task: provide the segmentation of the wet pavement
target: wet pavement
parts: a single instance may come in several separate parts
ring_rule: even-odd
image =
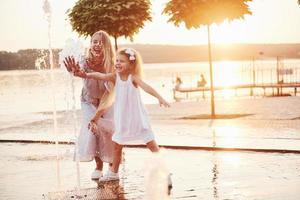
[[[169,199],[210,199],[214,200],[225,199],[270,199],[274,200],[289,199],[299,199],[300,193],[300,154],[295,154],[244,152],[207,151],[197,150],[176,150],[164,149],[162,153],[165,165],[172,174],[173,187]],[[72,159],[73,145],[58,145],[58,150],[55,145],[8,143],[0,143],[1,168],[0,175],[0,199],[67,199],[67,194],[70,199],[104,199],[100,197],[119,194],[123,199],[145,199],[146,190],[150,200],[152,195],[156,193],[154,188],[147,187],[145,180],[151,154],[147,149],[137,148],[124,148],[125,160],[120,168],[120,184],[117,189],[109,186],[107,190],[97,188],[97,184],[89,179],[94,166],[93,162],[80,163],[80,193],[74,189],[78,186],[76,164]],[[119,192],[110,194],[109,189]],[[57,161],[56,152],[58,152],[59,158]]]
[[[193,116],[197,115],[201,116],[209,114],[209,102],[205,100],[199,102],[173,103],[171,109],[162,109],[155,105],[147,105],[156,139],[159,145],[202,147],[207,150],[180,150],[166,149],[163,156],[167,167],[172,174],[173,186],[169,199],[211,199],[215,200],[224,199],[276,199],[300,199],[300,153],[277,153],[283,150],[300,151],[300,97],[279,97],[275,98],[225,100],[216,102],[217,114],[249,114],[242,118],[212,120],[208,119],[194,120],[183,120],[182,117]],[[17,140],[54,141],[57,137],[59,141],[74,142],[76,136],[73,132],[78,132],[80,124],[80,112],[76,111],[78,119],[74,120],[72,112],[59,111],[57,133],[53,133],[52,116],[51,112],[25,114],[21,115],[0,115],[0,177],[0,199],[65,199],[69,197],[73,199],[88,199],[101,199],[106,192],[111,195],[108,190],[102,191],[97,188],[97,184],[89,179],[94,166],[94,162],[80,163],[80,173],[78,182],[76,164],[73,160],[74,145],[58,145],[58,151],[56,145],[42,144],[9,143],[2,140]],[[145,185],[145,164],[151,155],[148,150],[141,148],[125,148],[125,161],[121,167],[120,173],[121,177],[120,184],[112,190],[118,193],[118,198],[133,199],[146,199],[149,190]],[[267,149],[274,153],[267,153],[248,151],[217,151],[210,147],[223,148],[251,149],[249,150]],[[81,190],[75,190],[79,181]],[[158,193],[153,189],[153,195]],[[61,198],[56,198],[57,193]]]
[[[300,120],[259,120],[231,119],[229,120],[152,120],[152,126],[157,142],[161,145],[190,146],[201,147],[214,147],[237,148],[267,149],[292,150],[296,150],[300,151]],[[73,127],[65,122],[59,122],[58,133],[57,135],[52,132],[53,129],[51,120],[45,120],[45,121],[7,128],[0,129],[0,140],[26,140],[49,141],[54,141],[57,136],[59,141],[74,142],[75,135],[69,133],[73,132]]]

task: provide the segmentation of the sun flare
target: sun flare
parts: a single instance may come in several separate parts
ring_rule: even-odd
[[[236,70],[237,70],[237,66],[232,62],[228,61],[222,61],[214,64],[215,72],[214,81],[215,79],[215,86],[222,86],[224,87],[233,85],[237,84],[238,80]]]
[[[237,128],[233,126],[221,126],[223,127],[218,127],[216,128],[216,132],[219,142],[216,143],[219,143],[221,139],[222,142],[219,145],[223,147],[231,147],[235,145],[237,141],[237,137],[239,134],[239,132]]]

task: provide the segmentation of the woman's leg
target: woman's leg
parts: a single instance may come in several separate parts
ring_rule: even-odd
[[[99,157],[95,157],[96,169],[97,170],[98,170],[102,171],[103,167],[103,162]]]
[[[101,178],[102,176],[103,163],[101,159],[98,157],[94,157],[96,165],[96,168],[91,175],[91,179],[93,180],[97,180]]]
[[[159,147],[155,141],[156,140],[153,140],[151,141],[146,144],[148,149],[149,149],[153,152],[159,152]]]
[[[118,144],[114,142],[114,147],[113,158],[113,162],[112,166],[111,171],[115,173],[118,173],[119,166],[121,161],[122,155],[122,150],[123,146]]]

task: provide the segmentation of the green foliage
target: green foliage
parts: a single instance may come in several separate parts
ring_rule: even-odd
[[[170,16],[168,22],[173,22],[177,27],[180,23],[184,22],[186,27],[189,29],[192,28],[198,28],[202,25],[210,25],[214,23],[222,23],[226,19],[231,20],[243,18],[245,14],[251,14],[248,7],[247,2],[253,0],[172,0],[167,3],[163,13]]]
[[[150,8],[150,4],[149,0],[78,0],[76,4],[72,9],[67,11],[73,29],[81,35],[87,36],[91,36],[95,32],[99,30],[103,30],[115,38],[122,36],[129,37],[132,41],[134,34],[138,33],[139,29],[144,27],[144,23],[147,21],[151,21]]]

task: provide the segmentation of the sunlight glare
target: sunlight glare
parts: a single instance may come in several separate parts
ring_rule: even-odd
[[[237,137],[239,134],[239,132],[237,128],[233,126],[222,126],[220,127],[216,127],[216,133],[218,140],[217,142],[218,146],[227,147],[231,147],[235,145],[237,141]],[[221,140],[221,144],[220,142]]]
[[[240,160],[240,154],[236,153],[229,152],[223,155],[222,156],[221,158],[223,162],[231,164],[231,166],[235,167],[235,168],[239,167],[241,161]]]
[[[229,61],[223,61],[216,63],[214,69],[215,69],[214,80],[214,84],[217,88],[218,86],[225,87],[235,85],[237,85],[239,81],[238,82],[239,79],[237,69],[238,66],[233,62]],[[220,91],[222,96],[227,99],[235,95],[235,91],[230,89],[226,89],[221,91]]]
[[[221,147],[228,147],[228,148],[236,146],[236,145],[238,141],[237,137],[239,136],[239,131],[236,127],[232,126],[223,126],[219,127],[215,127],[216,134],[217,138],[217,145]],[[223,154],[221,158],[224,162],[229,163],[234,167],[238,167],[240,164],[240,155],[236,153],[230,153]]]
[[[237,66],[233,63],[235,62],[226,61],[223,61],[216,63],[214,69],[215,67],[215,74],[214,78],[215,82],[215,86],[222,86],[224,87],[233,85],[237,84],[237,77],[236,70]]]

